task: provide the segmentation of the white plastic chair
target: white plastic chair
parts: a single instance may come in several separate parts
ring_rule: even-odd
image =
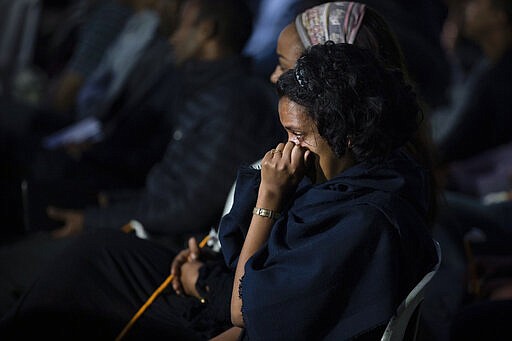
[[[426,274],[423,278],[413,289],[397,309],[396,314],[392,317],[387,326],[381,339],[381,341],[391,341],[416,340],[420,316],[421,305],[424,299],[425,288],[438,270],[441,262],[441,249],[439,243],[434,240],[436,251],[438,256],[438,260],[432,271]],[[406,330],[409,334],[406,335]]]

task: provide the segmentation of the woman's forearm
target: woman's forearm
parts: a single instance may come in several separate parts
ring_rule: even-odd
[[[268,239],[274,220],[267,217],[257,215],[253,215],[248,232],[241,251],[235,273],[231,303],[231,317],[233,325],[240,327],[244,327],[242,312],[242,299],[239,290],[241,280],[245,273],[245,264],[265,243]],[[280,204],[281,200],[280,195],[273,195],[260,189],[256,206],[257,207],[269,209],[276,212],[280,209]]]
[[[261,180],[256,205],[257,208],[268,210],[272,211],[276,213],[281,211],[284,199],[288,194],[293,193],[298,183],[304,175],[305,169],[306,150],[291,141],[285,143],[281,143],[274,149],[266,153],[261,163]],[[242,279],[245,273],[245,266],[248,260],[265,244],[269,237],[274,221],[274,216],[265,216],[266,211],[260,212],[253,215],[246,238],[243,245],[236,268],[231,301],[231,318],[234,325],[240,327],[244,327],[244,323],[242,313],[242,298],[239,290]]]

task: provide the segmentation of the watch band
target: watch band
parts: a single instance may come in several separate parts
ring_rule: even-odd
[[[277,219],[280,217],[280,213],[277,212],[269,209],[256,207],[253,210],[253,214],[256,215],[267,218],[276,220]]]

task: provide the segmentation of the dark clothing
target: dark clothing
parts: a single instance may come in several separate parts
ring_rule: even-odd
[[[240,288],[243,304],[242,311],[249,340],[308,340],[312,339],[333,340],[346,340],[386,325],[400,303],[425,274],[432,270],[437,258],[432,239],[426,223],[429,184],[426,172],[402,151],[398,151],[384,163],[375,165],[363,163],[350,168],[327,182],[315,185],[305,178],[301,183],[289,207],[274,225],[268,243],[247,262]],[[232,211],[221,220],[220,238],[225,259],[230,268],[235,268],[256,200],[259,180],[259,171],[240,171]]]
[[[59,239],[52,238],[48,233],[34,233],[22,239],[18,238],[2,238],[0,250],[0,317],[4,315],[8,310],[14,306],[19,298],[30,286],[40,273],[44,273],[44,266],[52,262],[56,256],[76,238],[74,237]]]
[[[49,205],[66,208],[81,209],[89,205],[96,204],[98,192],[117,189],[137,189],[143,187],[145,178],[152,166],[160,160],[170,139],[172,128],[172,108],[181,77],[172,64],[170,45],[164,39],[156,37],[138,61],[133,71],[116,100],[110,104],[107,110],[97,112],[96,116],[102,120],[104,139],[89,146],[77,159],[64,150],[48,150],[40,149],[32,163],[31,174],[27,179],[28,185],[28,199],[29,230],[53,229],[59,224],[47,218],[45,209]]]
[[[275,224],[269,243],[248,264],[243,282],[244,314],[250,339],[320,339],[331,329],[325,323],[337,323],[344,328],[328,335],[333,339],[340,340],[371,329],[367,335],[381,335],[383,327],[406,294],[436,261],[432,242],[424,222],[427,208],[427,178],[420,167],[401,152],[381,166],[357,165],[322,185],[313,185],[306,180],[302,182],[284,217]],[[113,339],[169,273],[169,266],[175,254],[161,245],[113,230],[104,229],[88,231],[74,242],[58,257],[58,261],[46,268],[19,302],[0,322],[0,337],[24,338],[35,332],[39,336],[48,335],[58,339]],[[170,289],[156,300],[127,334],[128,339],[168,338],[182,340],[202,340],[216,335],[230,327],[230,300],[234,275],[224,261],[233,266],[247,228],[259,182],[259,171],[243,169],[239,172],[233,209],[221,222],[220,232],[223,237],[224,260],[219,254],[204,255],[205,266],[201,268],[196,288],[207,301],[204,305],[194,298],[174,295]],[[359,319],[352,319],[354,326],[345,326],[346,314],[358,312]],[[277,281],[261,296],[261,285],[266,287],[273,276]],[[283,328],[281,336],[275,328],[274,324]],[[255,329],[260,331],[269,335],[255,334]],[[264,315],[257,311],[264,307]]]
[[[168,109],[172,106],[179,83],[180,77],[173,66],[170,47],[166,40],[161,37],[155,37],[138,61],[119,94],[112,103],[93,114],[102,121],[103,139],[99,142],[93,144],[83,152],[79,161],[69,159],[69,163],[76,163],[73,167],[80,168],[88,165],[92,168],[97,167],[97,173],[112,174],[116,177],[129,179],[139,186],[143,185],[143,179],[149,170],[162,156],[170,137],[172,112]],[[50,162],[39,161],[34,167],[36,172],[45,173],[40,167],[50,167],[46,174],[34,174],[36,178],[43,179],[47,178],[51,179],[67,177],[52,168],[50,155]],[[60,153],[47,150],[46,154],[54,153]],[[94,176],[89,169],[88,176]],[[39,159],[46,157],[43,152]]]
[[[381,14],[390,27],[401,47],[409,75],[420,98],[428,108],[436,107],[445,103],[446,99],[446,86],[449,74],[449,65],[439,40],[445,15],[445,5],[439,1],[420,0],[415,2],[399,0],[384,1],[378,0],[360,0]]]
[[[94,9],[81,29],[78,39],[79,41],[76,46],[67,68],[74,72],[76,72],[85,77],[94,71],[95,67],[99,64],[104,53],[117,36],[122,30],[126,22],[132,14],[133,10],[117,1],[106,1]]]
[[[487,195],[508,190],[512,188],[512,142],[495,147],[489,149],[472,157],[467,158],[463,160],[454,162],[450,166],[450,171],[446,180],[446,187],[451,190],[468,195],[473,196],[477,199],[484,199]]]
[[[0,323],[0,339],[5,340],[22,340],[45,336],[53,340],[114,340],[131,318],[169,274],[170,268],[175,253],[160,245],[115,230],[95,230],[87,233],[70,243],[59,254],[57,262],[40,270],[41,274],[16,308],[10,311]],[[177,296],[171,288],[164,291],[134,325],[124,339],[155,340],[205,340],[219,334],[230,327],[229,310],[233,276],[223,264],[222,259],[216,261],[212,259],[201,269],[199,280],[203,290],[206,285],[210,288],[206,296],[206,305],[194,297]]]
[[[451,327],[451,340],[456,341],[502,340],[510,340],[512,337],[512,300],[483,300],[467,306],[460,310]]]
[[[436,141],[440,163],[447,163],[468,158],[484,151],[512,141],[512,134],[509,129],[512,125],[512,107],[511,103],[512,83],[512,49],[509,49],[501,59],[480,76],[470,94],[466,97],[467,101],[460,109],[461,112],[451,114],[458,116],[450,132],[443,140]]]
[[[278,100],[269,86],[248,74],[243,60],[233,57],[223,61],[188,64],[184,69],[184,84],[173,112],[173,133],[162,160],[151,169],[147,177],[144,189],[130,194],[125,194],[122,199],[106,208],[90,207],[85,210],[85,228],[118,228],[132,219],[140,221],[150,234],[175,236],[183,233],[206,232],[216,221],[220,215],[229,190],[236,176],[236,169],[239,164],[248,164],[262,157],[264,153],[281,141],[276,110]]]
[[[208,63],[193,66],[185,72],[192,77],[186,86],[179,89],[179,101],[169,109],[172,125],[175,129],[163,159],[151,169],[146,181],[146,187],[140,191],[132,190],[109,192],[108,197],[110,206],[106,208],[91,206],[85,210],[85,229],[106,228],[119,229],[131,220],[136,219],[142,223],[152,237],[168,244],[181,247],[182,234],[204,233],[217,222],[229,190],[236,176],[236,163],[252,162],[260,158],[263,153],[281,141],[278,129],[276,109],[277,98],[271,89],[248,75],[241,60],[236,57],[216,63]],[[80,205],[91,204],[97,199],[92,186],[74,186],[62,181],[50,191],[41,184],[40,191],[30,192],[32,197],[39,192],[42,196],[33,200],[42,202],[45,198],[59,200],[66,208],[73,202]],[[27,263],[45,263],[36,258],[19,259],[8,265],[15,268]],[[46,217],[42,204],[33,219],[36,226]],[[17,287],[25,287],[29,284],[6,276],[1,279],[2,284],[17,282]],[[129,172],[121,168],[111,176],[120,178]],[[164,99],[171,97],[157,86],[153,95],[160,93]],[[82,184],[86,184],[89,179],[84,168],[80,168],[84,176]],[[116,185],[120,179],[111,179],[111,186]],[[48,194],[57,193],[59,198],[51,198]],[[76,198],[77,191],[82,191],[83,196]],[[108,165],[109,157],[106,153],[105,164]],[[144,124],[157,124],[157,122],[140,122]],[[59,222],[52,222],[54,228]],[[154,132],[161,127],[154,127]]]

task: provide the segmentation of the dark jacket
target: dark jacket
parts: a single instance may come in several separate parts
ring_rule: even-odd
[[[43,149],[39,150],[30,166],[32,174],[31,191],[41,182],[50,182],[57,190],[49,189],[53,194],[46,195],[44,206],[49,204],[83,209],[84,191],[87,198],[96,192],[121,188],[139,188],[143,186],[146,176],[153,165],[160,161],[169,141],[172,128],[170,108],[175,100],[178,74],[173,65],[172,55],[169,43],[161,37],[155,37],[140,56],[119,92],[108,101],[104,102],[93,115],[102,122],[102,139],[89,145],[81,154],[80,158],[73,157],[63,148],[49,150]],[[57,188],[69,188],[76,203],[71,203],[67,197],[72,195],[62,193]],[[41,228],[40,219],[30,219],[36,223],[35,229]],[[53,197],[57,198],[57,202],[50,202]],[[40,206],[34,203],[33,207]]]
[[[85,212],[85,228],[119,228],[132,219],[139,220],[152,235],[175,235],[183,233],[205,231],[218,221],[229,190],[236,177],[236,170],[240,164],[249,164],[262,157],[265,152],[282,140],[277,113],[277,98],[269,84],[249,75],[247,65],[241,58],[233,57],[221,61],[186,64],[183,68],[183,81],[178,100],[172,110],[173,133],[162,160],[152,168],[147,177],[145,187],[141,190],[124,196],[122,200],[113,203],[107,208],[89,207]]]
[[[147,174],[153,165],[160,161],[170,139],[170,131],[172,131],[172,113],[169,109],[172,105],[176,96],[179,76],[173,64],[170,46],[166,39],[155,37],[138,61],[117,98],[95,114],[102,121],[104,137],[102,141],[95,144],[82,154],[82,162],[93,166],[101,172],[115,175],[119,182],[129,185],[141,187]]]

